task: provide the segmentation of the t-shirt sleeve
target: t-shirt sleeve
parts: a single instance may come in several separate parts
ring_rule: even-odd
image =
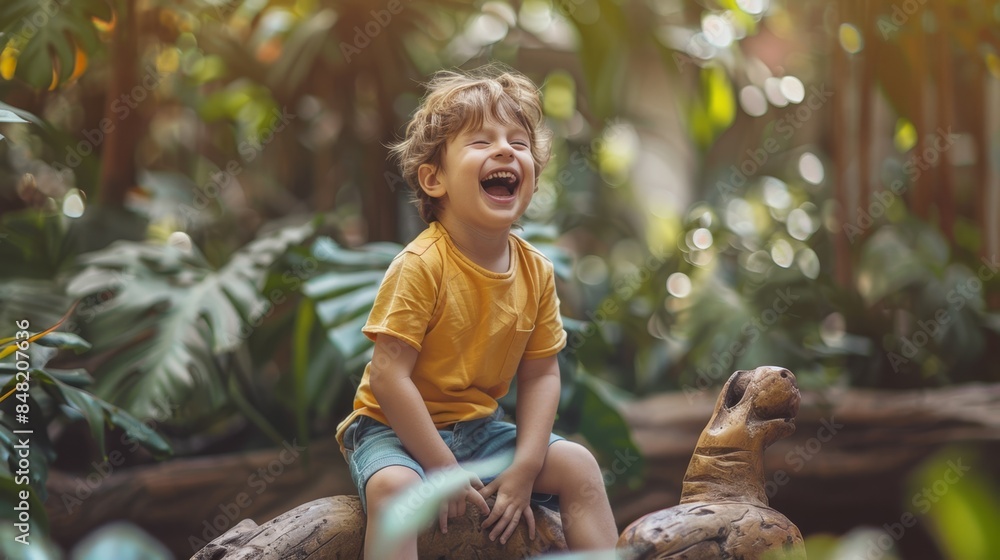
[[[404,252],[392,261],[381,284],[369,317],[362,331],[370,340],[375,341],[378,334],[389,334],[406,342],[420,352],[422,346],[422,342],[433,313],[437,296],[438,284],[435,280],[430,265],[417,255]]]
[[[555,289],[555,278],[553,269],[550,264],[546,269],[546,273],[543,277],[544,282],[541,288],[541,295],[533,332],[527,343],[523,357],[525,359],[534,359],[548,357],[556,354],[565,347],[567,338],[560,315],[560,302]]]

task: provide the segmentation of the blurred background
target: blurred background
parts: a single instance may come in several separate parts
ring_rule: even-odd
[[[555,262],[569,345],[560,356],[563,392],[556,429],[592,447],[602,463],[620,529],[643,514],[677,504],[683,472],[722,385],[736,369],[774,363],[793,370],[804,393],[796,434],[766,452],[768,498],[806,534],[811,558],[995,558],[1000,546],[1000,420],[1000,297],[1000,1],[857,0],[792,2],[771,0],[441,0],[5,0],[0,7],[0,264],[0,519],[0,549],[10,558],[25,557],[16,522],[27,489],[32,558],[186,558],[246,517],[260,523],[314,498],[355,492],[331,434],[347,411],[371,347],[360,331],[387,263],[423,227],[385,145],[399,138],[433,71],[502,61],[539,83],[555,146],[519,233]],[[14,430],[32,429],[29,480],[20,475]]]

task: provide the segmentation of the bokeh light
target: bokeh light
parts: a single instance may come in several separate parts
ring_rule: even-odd
[[[753,217],[753,209],[749,202],[741,198],[734,198],[727,203],[726,212],[726,224],[730,230],[739,235],[744,236],[751,235],[755,233]]]
[[[63,197],[62,208],[62,213],[69,218],[79,218],[85,213],[85,196],[83,192],[77,189],[72,189]]]
[[[763,250],[758,250],[746,257],[744,262],[740,263],[750,272],[760,274],[764,274],[768,272],[773,265],[773,261],[769,253]]]
[[[758,117],[764,115],[767,111],[767,100],[762,89],[754,85],[749,85],[744,87],[740,90],[739,97],[740,106],[749,116]]]
[[[692,284],[689,277],[685,274],[681,272],[675,272],[668,277],[666,284],[667,289],[670,294],[677,298],[686,298],[690,293],[692,288]]]
[[[772,76],[765,79],[764,84],[764,93],[769,102],[776,107],[784,107],[788,105],[788,100],[781,91],[781,79]]]
[[[193,246],[192,238],[186,233],[181,231],[174,231],[168,236],[166,241],[167,245],[174,247],[185,253],[191,253]]]
[[[753,15],[761,15],[769,8],[769,0],[736,0],[736,3],[739,8],[748,14]]]
[[[763,184],[763,190],[764,200],[767,205],[776,209],[784,209],[789,207],[792,202],[792,198],[785,183],[779,179],[772,177],[765,177]]]
[[[508,26],[506,22],[497,15],[490,13],[485,13],[474,16],[467,29],[465,35],[466,40],[475,45],[483,46],[495,43],[503,39],[506,35],[508,31]]]
[[[842,23],[839,28],[838,34],[839,42],[842,48],[849,53],[854,54],[860,52],[863,48],[863,38],[859,30],[853,24],[847,23]]]
[[[796,104],[803,101],[805,94],[805,89],[803,83],[796,76],[785,76],[780,79],[779,85],[779,89],[783,96],[790,102]]]
[[[896,122],[896,127],[893,137],[893,141],[896,148],[900,153],[904,153],[910,150],[916,145],[917,139],[916,129],[912,122],[904,118],[899,118]]]
[[[846,332],[846,321],[843,315],[839,312],[834,312],[825,317],[820,325],[820,337],[826,345],[833,347],[839,347]]]
[[[810,152],[806,152],[800,156],[798,163],[799,174],[807,181],[815,185],[822,183],[825,174],[823,165],[819,158],[814,154]]]
[[[794,208],[788,215],[786,221],[787,230],[790,236],[798,240],[807,240],[815,230],[816,225],[809,214],[804,210],[800,208]]]
[[[770,256],[774,263],[783,268],[789,268],[793,263],[795,254],[794,250],[789,242],[783,239],[778,239],[771,246]]]
[[[704,250],[710,248],[713,242],[713,237],[711,231],[705,228],[699,228],[693,232],[692,239],[692,243],[695,248]]]
[[[606,281],[608,277],[608,268],[604,259],[595,255],[587,255],[580,259],[576,267],[577,278],[583,283],[589,285],[598,285]]]
[[[712,13],[703,17],[702,22],[702,32],[706,41],[717,48],[725,48],[732,44],[734,37],[734,30],[732,24],[729,19],[721,15]]]
[[[818,255],[810,248],[807,247],[800,250],[796,253],[795,261],[801,271],[807,278],[814,279],[818,278],[821,268],[821,264]]]

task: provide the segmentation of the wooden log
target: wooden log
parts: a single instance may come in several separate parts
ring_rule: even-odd
[[[975,446],[983,463],[1000,463],[1000,384],[979,384],[914,391],[887,391],[856,389],[831,389],[823,392],[803,391],[795,434],[772,445],[764,457],[769,502],[807,534],[818,532],[843,532],[864,523],[876,527],[898,520],[907,499],[906,475],[922,461],[951,443]],[[312,444],[308,463],[302,455],[276,475],[281,449],[170,461],[157,465],[116,470],[95,486],[87,486],[87,473],[50,472],[46,505],[54,538],[66,548],[97,527],[112,520],[127,519],[152,533],[179,558],[188,558],[206,543],[247,517],[261,523],[305,503],[330,495],[353,495],[355,491],[344,461],[332,439]],[[697,394],[669,393],[637,400],[621,410],[645,459],[646,466],[641,487],[617,491],[610,499],[620,529],[645,514],[676,505],[680,498],[681,482],[702,429],[712,414],[716,389]],[[231,521],[220,508],[233,502],[244,493],[252,502],[240,508],[238,517]],[[920,526],[911,529],[899,546],[919,546]],[[269,482],[258,473],[270,466]],[[222,529],[207,530],[218,520]],[[71,501],[82,495],[79,505]],[[776,476],[780,470],[788,479]]]
[[[335,560],[360,559],[364,556],[365,516],[358,497],[353,495],[322,498],[295,508],[260,526],[246,519],[194,555],[191,560],[277,560],[292,558],[307,558],[311,560]],[[536,538],[530,541],[525,525],[521,524],[505,545],[488,540],[488,532],[479,529],[483,516],[470,504],[465,515],[451,519],[447,533],[443,534],[435,527],[422,533],[418,541],[419,557],[430,559],[469,559],[493,560],[518,559],[567,549],[558,515],[547,509],[533,506],[536,523]]]

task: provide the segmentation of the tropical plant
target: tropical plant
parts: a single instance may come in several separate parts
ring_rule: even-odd
[[[662,341],[660,365],[667,376],[649,380],[653,387],[670,387],[673,379],[683,389],[698,392],[723,382],[733,370],[776,362],[795,370],[803,385],[819,387],[846,381],[855,386],[914,387],[1000,379],[1000,371],[989,357],[987,348],[1000,334],[1000,315],[988,309],[986,298],[1000,287],[1000,275],[988,261],[975,261],[963,253],[955,254],[945,237],[936,229],[902,211],[893,212],[888,224],[876,226],[859,244],[854,280],[844,287],[828,272],[835,267],[830,232],[815,194],[801,184],[768,177],[750,183],[742,196],[713,203],[700,202],[691,208],[677,237],[681,258],[651,282],[654,313],[649,334]]]
[[[254,378],[255,373],[250,366],[247,339],[289,293],[285,292],[262,292],[269,268],[290,246],[303,242],[316,228],[315,222],[265,233],[234,254],[226,265],[216,270],[189,240],[179,239],[183,246],[147,243],[118,242],[106,249],[79,257],[82,271],[72,279],[67,289],[72,296],[83,298],[75,317],[83,332],[95,342],[93,352],[102,354],[101,373],[94,391],[138,416],[150,416],[168,403],[173,414],[168,423],[184,433],[199,430],[228,418],[238,409],[276,441],[283,439],[268,421],[257,412],[247,399],[256,399],[263,388]]]
[[[91,20],[110,22],[114,17],[112,6],[113,1],[100,0],[66,3],[40,3],[27,0],[15,0],[0,6],[0,72],[7,81],[16,76],[37,89],[53,89],[60,84],[71,81],[78,77],[87,67],[88,53],[96,51],[100,46],[99,32]]]
[[[83,421],[88,425],[97,456],[106,461],[105,429],[110,426],[122,429],[129,441],[138,443],[152,452],[155,457],[163,458],[173,453],[170,445],[158,434],[144,425],[132,415],[83,389],[94,382],[85,370],[48,367],[48,363],[60,350],[85,351],[91,347],[86,341],[71,333],[53,332],[57,326],[41,332],[32,332],[28,321],[22,320],[14,336],[0,340],[0,381],[2,385],[0,401],[0,503],[3,507],[0,517],[16,523],[26,523],[30,531],[47,535],[48,527],[46,511],[42,504],[46,496],[45,483],[50,465],[57,457],[50,437],[50,428],[57,423]],[[28,510],[27,523],[19,514]]]

